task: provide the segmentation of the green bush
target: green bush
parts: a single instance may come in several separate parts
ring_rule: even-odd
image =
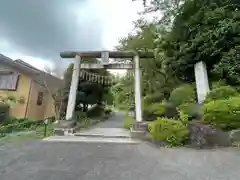
[[[189,115],[183,112],[184,111],[179,111],[179,120],[185,125],[187,125],[189,120]]]
[[[176,106],[178,106],[185,103],[191,103],[195,102],[196,97],[196,93],[194,88],[193,86],[189,84],[184,84],[186,85],[183,85],[175,89],[171,92],[169,100]]]
[[[74,120],[78,121],[77,122],[81,121],[86,118],[87,118],[87,113],[85,112],[79,111],[75,111],[74,114]]]
[[[161,103],[153,103],[155,104],[148,105],[144,104],[143,115],[144,115],[144,119],[148,121],[150,121],[154,120],[158,117],[163,115],[165,111],[165,106]]]
[[[163,104],[161,103],[155,103],[149,106],[149,110],[154,114],[158,116],[162,115],[165,111],[165,108]]]
[[[106,115],[110,115],[112,111],[112,107],[106,106],[104,110],[105,114]]]
[[[236,96],[238,95],[238,91],[233,87],[229,86],[221,86],[217,87],[211,90],[206,97],[205,103],[213,100],[217,100],[226,99],[230,97]]]
[[[126,114],[124,117],[124,128],[126,129],[130,129],[132,126],[134,122],[134,121],[133,117],[130,116]]]
[[[148,104],[162,102],[162,101],[164,98],[164,94],[160,92],[156,92],[156,93],[148,95],[144,97],[144,104]]]
[[[41,121],[32,121],[28,120],[30,121],[24,121],[20,123],[10,124],[4,125],[6,126],[1,126],[0,129],[0,136],[2,137],[6,135],[4,134],[15,132],[26,130],[32,129],[36,129],[37,126],[43,125],[43,122]]]
[[[227,82],[225,82],[221,80],[220,81],[214,82],[211,84],[211,89],[219,88],[220,87],[228,85],[225,83]]]
[[[202,115],[202,110],[200,106],[198,104],[194,103],[185,103],[181,105],[178,108],[178,110],[189,116],[189,120],[196,119],[201,119]]]
[[[157,120],[150,123],[149,126],[149,134],[152,139],[158,141],[162,141],[172,146],[178,146],[183,144],[183,143],[186,139],[188,135],[188,129],[186,125],[181,121],[176,120],[172,119],[164,118],[157,118]]]
[[[56,119],[56,117],[55,116],[51,116],[51,117],[46,118],[49,122],[53,123]]]
[[[7,123],[2,124],[4,125],[15,124],[17,124],[29,121],[27,118],[18,118],[10,116],[6,122]]]
[[[9,105],[4,103],[0,103],[0,123],[4,123],[9,119],[9,115],[10,107]]]
[[[128,109],[128,106],[125,104],[119,104],[115,107],[117,107],[117,109],[122,110],[124,111]]]
[[[179,114],[175,105],[172,103],[168,101],[167,101],[163,102],[163,103],[165,110],[165,111],[162,116],[163,117],[172,118],[176,119],[179,118]]]
[[[94,107],[87,111],[86,115],[88,116],[86,117],[93,118],[99,118],[104,117],[104,106],[102,105],[98,105]]]
[[[204,103],[203,112],[203,119],[204,121],[216,126],[225,130],[229,130],[236,129],[240,128],[240,96],[236,97],[230,97],[229,99],[221,100],[211,101],[205,104]]]

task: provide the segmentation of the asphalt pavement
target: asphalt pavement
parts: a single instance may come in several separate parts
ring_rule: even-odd
[[[158,149],[150,145],[143,142],[134,142],[134,140],[128,139],[128,143],[121,140],[125,138],[116,137],[114,142],[113,137],[102,137],[102,141],[93,140],[100,137],[69,137],[70,141],[53,141],[49,140],[27,142],[21,145],[13,146],[0,146],[0,180],[161,180],[240,180],[240,150],[233,148],[227,148],[212,150],[199,150],[184,148],[162,148]],[[94,127],[99,130],[99,128],[108,129],[114,128],[119,130],[123,125],[122,114],[117,113],[113,118]],[[77,140],[85,138],[85,141]],[[112,142],[107,140],[111,138]]]

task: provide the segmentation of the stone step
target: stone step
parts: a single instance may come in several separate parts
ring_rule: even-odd
[[[132,138],[141,138],[139,139],[146,138],[144,137],[148,134],[144,131],[142,131],[131,129],[130,133]]]
[[[94,143],[111,143],[128,144],[137,144],[142,142],[138,140],[134,140],[130,138],[109,138],[103,137],[105,138],[99,137],[90,137],[72,136],[53,136],[45,138],[44,137],[43,141],[54,142],[77,142]]]
[[[53,131],[53,136],[73,136],[75,132],[75,129],[73,128],[54,128]]]
[[[130,136],[126,135],[114,135],[100,134],[94,134],[80,133],[74,133],[74,136],[89,137],[99,137],[114,138],[130,138]]]

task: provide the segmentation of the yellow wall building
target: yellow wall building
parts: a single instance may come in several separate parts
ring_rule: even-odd
[[[46,118],[54,116],[54,102],[51,95],[57,88],[61,86],[62,80],[56,77],[37,69],[26,63],[20,60],[13,60],[7,57],[0,54],[0,97],[14,97],[17,99],[23,99],[23,103],[11,103],[10,115],[19,118],[28,118],[34,120],[42,120]]]

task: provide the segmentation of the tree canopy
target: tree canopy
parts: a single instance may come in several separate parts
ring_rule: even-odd
[[[156,18],[152,21],[147,21],[142,18],[135,22],[135,26],[134,31],[124,38],[119,41],[118,50],[129,50],[150,51],[156,54],[155,59],[141,59],[140,64],[142,75],[142,94],[146,101],[154,101],[168,98],[170,92],[181,83],[191,83],[195,81],[194,70],[194,64],[199,61],[205,61],[210,81],[223,80],[232,85],[239,86],[240,80],[240,48],[239,44],[240,38],[240,13],[239,11],[240,1],[234,0],[157,0],[144,1],[145,7],[144,14],[154,11],[160,12],[164,15],[160,18]],[[133,89],[133,79],[131,83],[127,80],[123,78],[121,83],[116,86],[116,89],[123,89],[119,94],[119,99],[124,99],[128,98],[128,89]]]

